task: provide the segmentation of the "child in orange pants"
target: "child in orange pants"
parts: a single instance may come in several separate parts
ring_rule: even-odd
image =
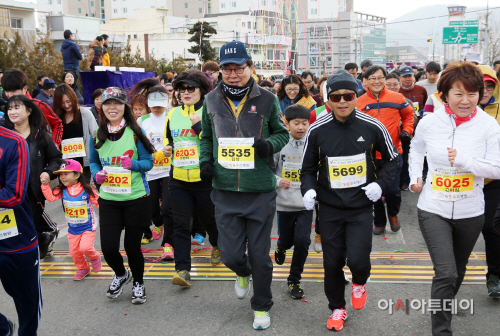
[[[94,242],[96,234],[97,224],[97,218],[94,210],[92,204],[98,207],[98,196],[97,191],[90,186],[83,178],[83,170],[79,162],[70,159],[64,160],[60,169],[53,174],[60,174],[60,178],[61,184],[52,191],[48,184],[42,184],[42,191],[46,199],[50,202],[58,200],[62,198],[64,203],[66,219],[68,223],[68,236],[70,252],[77,268],[74,280],[81,280],[91,272],[86,257],[91,261],[93,272],[99,272],[102,266],[100,255],[94,248]]]

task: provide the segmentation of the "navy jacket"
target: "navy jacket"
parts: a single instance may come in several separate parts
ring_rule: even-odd
[[[73,40],[69,39],[65,39],[62,44],[61,48],[61,52],[63,57],[64,65],[64,69],[68,70],[71,69],[78,69],[80,60],[82,60],[82,55],[77,44]]]

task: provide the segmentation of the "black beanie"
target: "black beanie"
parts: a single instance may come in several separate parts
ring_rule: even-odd
[[[345,70],[340,70],[328,77],[326,85],[327,91],[327,96],[329,97],[331,93],[332,93],[338,90],[345,89],[352,90],[357,94],[358,89],[358,85],[354,77],[350,73]]]

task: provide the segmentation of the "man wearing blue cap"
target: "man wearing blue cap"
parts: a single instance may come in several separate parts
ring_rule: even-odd
[[[44,80],[42,87],[42,89],[36,97],[33,97],[48,104],[52,109],[53,105],[53,94],[57,86],[53,80],[47,78],[47,79]]]
[[[254,67],[248,47],[242,42],[235,41],[224,44],[220,52],[220,64],[223,80],[216,89],[206,96],[203,110],[202,123],[200,165],[200,176],[203,181],[212,180],[213,190],[211,196],[214,205],[222,260],[226,266],[237,274],[235,291],[238,298],[243,299],[250,293],[253,276],[254,295],[251,300],[251,305],[254,312],[254,329],[267,329],[270,325],[269,311],[273,304],[271,291],[272,273],[272,261],[269,255],[270,249],[270,235],[276,207],[276,180],[273,170],[273,154],[279,152],[289,140],[289,134],[279,121],[280,108],[277,98],[267,90],[260,88],[252,77]],[[245,253],[248,240],[248,255]]]

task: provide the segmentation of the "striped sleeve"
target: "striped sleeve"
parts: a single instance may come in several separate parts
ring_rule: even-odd
[[[3,150],[2,157],[5,180],[4,185],[0,186],[0,207],[14,208],[20,204],[27,190],[29,171],[29,153],[26,141],[20,136],[6,129],[0,127],[0,137],[12,140],[10,141],[4,141],[9,144]]]

